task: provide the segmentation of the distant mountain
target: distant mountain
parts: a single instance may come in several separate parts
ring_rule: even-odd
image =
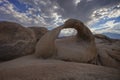
[[[114,39],[120,39],[120,34],[116,33],[112,33],[106,32],[108,33],[102,33],[102,34]]]

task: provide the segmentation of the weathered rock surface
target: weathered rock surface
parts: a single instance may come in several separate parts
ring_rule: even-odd
[[[36,45],[36,48],[35,55],[40,58],[50,58],[54,56],[56,56],[57,53],[57,49],[55,43],[56,38],[58,35],[60,31],[63,27],[61,26],[59,27],[58,27],[54,29],[53,30],[48,32],[42,37],[41,38]]]
[[[34,31],[36,39],[36,41],[40,41],[39,40],[44,34],[48,32],[47,28],[43,27],[39,27],[33,26],[35,27],[28,27]]]
[[[77,30],[77,34],[74,36],[66,38],[56,40],[56,45],[58,52],[57,54],[59,59],[70,61],[81,62],[88,62],[86,63],[93,61],[95,58],[97,53],[96,50],[96,46],[94,37],[90,30],[80,21],[75,19],[70,19],[66,21],[63,26],[65,26],[62,28],[73,28]]]
[[[111,39],[108,37],[104,35],[98,34],[95,35],[96,39],[95,42],[96,40],[96,44],[98,51],[97,49],[98,55],[98,64],[101,65],[105,66],[112,67],[120,69],[120,40],[115,39]]]
[[[9,22],[3,21],[5,22],[0,22],[0,61],[8,60],[12,59],[28,54],[32,53],[34,49],[35,40],[35,36],[33,32],[29,29],[24,27],[19,24],[13,22]]]
[[[11,61],[5,62],[0,64],[0,80],[120,80],[120,71],[116,69],[112,68],[110,68],[99,66],[94,65],[90,64],[70,62],[66,62],[57,60],[53,60],[47,59],[49,60],[44,60],[38,59],[30,55],[29,56],[25,56]]]
[[[61,26],[54,29],[50,31],[45,35],[41,38],[36,46],[36,50],[35,55],[37,55],[37,57],[46,58],[54,58],[63,60],[67,61],[82,62],[96,64],[110,67],[119,68],[120,64],[120,40],[118,40],[112,39],[104,35],[100,34],[93,35],[89,29],[81,22],[78,20],[73,19],[69,19]],[[75,28],[77,31],[78,32],[76,36],[67,37],[67,38],[56,39],[59,34],[62,28],[63,29],[65,28]]]
[[[89,62],[93,60],[96,56],[96,47],[94,39],[94,37],[91,32],[83,23],[78,20],[74,19],[70,19],[66,21],[65,24],[50,31],[41,38],[36,46],[36,50],[35,54],[39,57],[45,58],[49,58],[54,56],[55,57],[58,59],[66,60],[68,61],[85,62]],[[60,29],[64,29],[65,28],[74,28],[78,31],[77,35],[71,38],[60,39],[56,40],[57,36],[58,38],[59,32],[62,30]]]
[[[81,22],[77,20],[73,19],[70,19],[66,21],[64,25],[58,27],[48,32],[44,35],[42,37],[39,35],[39,31],[35,31],[38,29],[34,28],[31,28],[37,33],[33,33],[33,31],[31,31],[31,29],[25,28],[18,24],[9,22],[0,22],[0,60],[7,60],[15,58],[17,58],[13,60],[1,63],[0,64],[0,80],[120,80],[120,40],[118,40],[112,39],[100,34],[93,35],[89,29]],[[60,32],[60,31],[65,28],[75,28],[78,32],[76,36],[66,37],[67,38],[57,39],[57,38]],[[22,56],[32,52],[33,52],[35,43],[36,41],[35,35],[37,35],[37,39],[39,40],[36,46],[36,47],[35,55]],[[41,58],[48,58],[50,58],[46,60]],[[18,58],[16,57],[23,56],[24,57]],[[40,59],[36,58],[37,57],[35,56],[40,57]],[[93,65],[92,63],[96,64],[98,65]],[[80,63],[75,63],[78,62]],[[87,64],[90,63],[92,64]]]

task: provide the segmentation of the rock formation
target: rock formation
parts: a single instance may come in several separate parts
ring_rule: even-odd
[[[120,80],[120,40],[108,38],[109,37],[99,34],[93,35],[89,29],[81,22],[78,20],[73,19],[69,19],[62,25],[48,32],[41,37],[40,35],[39,37],[39,31],[35,33],[30,29],[23,27],[20,25],[15,23],[7,22],[0,22],[0,60],[7,60],[15,58],[17,58],[18,59],[11,60],[6,62],[0,63],[0,80]],[[57,38],[60,32],[60,31],[65,28],[75,28],[77,31],[77,35],[59,39]],[[33,52],[36,41],[35,35],[37,35],[38,42],[37,43],[35,49],[35,54],[25,56],[18,58],[17,57],[28,54],[32,52]],[[35,28],[31,28],[35,31],[38,30]],[[37,56],[38,58],[35,57]]]
[[[111,39],[104,35],[99,34],[93,35],[89,29],[81,22],[78,20],[73,19],[69,19],[61,26],[54,29],[50,31],[41,38],[36,46],[36,50],[35,55],[37,55],[37,57],[46,58],[54,58],[63,60],[67,61],[80,62],[90,63],[100,65],[106,66],[110,67],[119,68],[120,64],[120,51],[119,53],[120,47],[120,40]],[[60,30],[65,28],[75,28],[77,31],[77,35],[75,36],[68,37],[64,38],[56,39],[58,37]]]
[[[36,41],[40,41],[39,40],[44,34],[48,32],[47,28],[43,27],[38,27],[34,26],[32,27],[28,27],[33,30],[36,38]]]
[[[51,59],[45,60],[38,59],[34,57],[32,56],[34,55],[30,55],[28,56],[22,57],[14,60],[3,63],[0,64],[0,80],[120,80],[120,71],[116,69],[112,68],[111,68],[100,66],[90,64],[70,62],[66,62],[57,60],[49,60]]]
[[[35,43],[35,36],[33,32],[29,29],[24,27],[19,24],[13,22],[9,22],[3,21],[5,22],[0,22],[0,61],[8,60],[12,59],[28,54],[32,53],[34,49]]]
[[[59,26],[61,27],[58,27],[54,29],[53,30],[48,32],[40,39],[36,45],[36,47],[35,51],[36,49],[35,54],[36,56],[42,58],[49,58],[55,56],[57,53],[57,49],[55,43],[56,38],[58,35],[60,31],[63,27],[64,26]]]
[[[97,60],[98,65],[109,66],[107,67],[112,67],[120,69],[119,65],[120,67],[120,40],[115,39],[111,39],[104,35],[98,34],[95,35],[96,39],[95,41],[96,41],[97,50],[98,54],[98,62]]]
[[[78,20],[74,19],[70,19],[66,21],[65,24],[50,31],[41,38],[36,46],[36,50],[35,54],[40,57],[45,58],[53,57],[54,56],[59,59],[70,61],[83,62],[91,62],[96,56],[96,48],[95,44],[94,37],[91,32],[83,23]],[[62,31],[60,30],[65,28],[74,28],[78,31],[77,35],[72,38],[56,40],[57,36],[58,38],[59,32]]]

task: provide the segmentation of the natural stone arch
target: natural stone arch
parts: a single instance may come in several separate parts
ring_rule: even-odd
[[[73,28],[77,30],[77,35],[76,36],[78,39],[81,38],[86,41],[86,40],[89,41],[94,42],[94,37],[92,33],[87,26],[84,25],[81,21],[74,19],[70,19],[66,21],[64,25],[64,28]]]
[[[43,36],[39,41],[36,47],[36,51],[35,53],[38,57],[47,58],[52,57],[54,56],[55,58],[71,61],[84,62],[88,62],[92,60],[96,57],[96,48],[94,40],[94,37],[91,32],[81,21],[74,19],[70,19],[66,21],[64,25],[58,27],[52,30]],[[78,31],[76,36],[73,36],[75,37],[60,40],[56,40],[57,36],[58,38],[59,32],[62,31],[60,30],[65,28],[74,28]],[[71,46],[74,46],[75,48],[76,49],[72,49]],[[67,41],[68,45],[66,43]]]

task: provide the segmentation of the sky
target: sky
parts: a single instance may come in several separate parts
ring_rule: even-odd
[[[120,34],[120,0],[0,0],[0,21],[10,21],[19,23],[27,27],[32,26],[36,26],[45,27],[49,29],[52,29],[58,26],[63,24],[67,19],[72,18],[77,19],[85,23],[93,33],[111,33]],[[63,30],[64,34],[73,33],[74,33],[74,30]]]

